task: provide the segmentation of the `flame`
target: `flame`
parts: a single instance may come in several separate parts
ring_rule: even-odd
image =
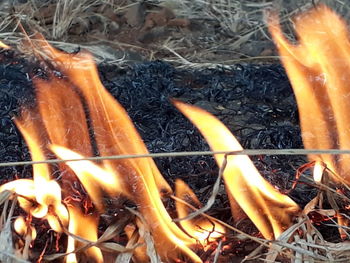
[[[291,82],[297,100],[299,111],[303,142],[306,149],[350,149],[350,106],[348,97],[350,93],[349,83],[350,77],[348,73],[350,69],[350,56],[349,33],[345,24],[337,15],[324,5],[320,5],[295,19],[295,28],[298,35],[298,44],[292,44],[284,37],[276,15],[270,15],[269,29],[278,47],[281,58]],[[313,161],[323,161],[333,173],[333,177],[338,181],[343,180],[348,183],[350,182],[350,155],[339,156],[325,155],[309,155],[309,159]]]
[[[231,155],[227,157],[227,164],[223,174],[227,191],[230,198],[231,208],[233,216],[237,218],[237,211],[239,216],[242,214],[236,209],[242,209],[249,217],[257,227],[265,238],[272,239],[277,237],[292,224],[292,219],[299,211],[299,206],[287,196],[279,192],[261,176],[249,158],[243,155]],[[199,108],[182,103],[178,101],[174,101],[175,106],[196,126],[206,139],[213,151],[226,151],[243,150],[239,143],[226,127],[217,119],[212,115]],[[215,159],[220,168],[223,163],[224,159],[224,154],[216,154]]]
[[[207,241],[211,242],[221,237],[226,232],[223,226],[215,222],[212,222],[205,218],[198,217],[192,220],[181,220],[180,224],[185,231],[191,236],[203,244]],[[188,203],[193,204],[197,207],[201,207],[202,205],[196,196],[190,188],[182,180],[178,179],[175,183],[176,191],[176,196],[181,199]],[[194,212],[183,203],[178,201],[176,203],[176,210],[178,214],[179,218],[184,218],[188,216],[189,212]]]
[[[70,162],[65,162],[75,173],[85,188],[93,202],[99,209],[101,212],[103,209],[102,197],[102,193],[100,190],[103,190],[108,193],[112,196],[114,196],[118,193],[121,193],[122,191],[118,178],[113,172],[102,168],[92,162],[88,161],[74,161]],[[59,157],[63,159],[81,159],[84,157],[64,147],[55,145],[51,145],[52,151]],[[97,187],[95,186],[101,186],[101,189]]]
[[[35,228],[27,223],[25,219],[21,216],[18,216],[14,222],[14,228],[15,230],[20,236],[24,237],[28,234],[30,235],[31,239],[31,240],[35,240],[37,234]]]
[[[148,154],[147,150],[126,112],[122,107],[105,89],[99,79],[95,65],[90,55],[83,53],[72,55],[66,54],[44,45],[48,52],[54,57],[60,68],[69,78],[83,97],[88,108],[94,132],[94,136],[101,156],[128,154]],[[162,201],[161,192],[171,193],[171,189],[160,173],[154,162],[151,158],[137,158],[139,159],[116,160],[106,160],[102,162],[105,169],[112,170],[114,175],[118,176],[118,183],[124,194],[130,198],[138,205],[138,209],[149,226],[152,233],[157,251],[163,259],[177,259],[181,252],[195,262],[201,262],[200,258],[187,246],[195,244],[196,240],[190,237],[185,233],[174,223],[166,210]],[[78,175],[82,170],[71,162],[66,164],[76,172],[79,179],[88,174]],[[63,149],[52,145],[53,150],[59,157]],[[94,186],[108,188],[105,181],[101,180]],[[41,105],[47,108],[47,102]],[[70,119],[79,120],[75,116]],[[55,142],[58,146],[62,146],[59,142]],[[99,177],[98,173],[95,178]]]
[[[318,183],[321,183],[322,179],[325,169],[325,168],[324,164],[320,161],[316,161],[314,165],[313,174],[314,181]]]
[[[1,40],[0,43],[0,48],[6,49],[10,49],[10,47],[2,42]]]
[[[88,242],[92,243],[97,241],[97,236],[98,216],[95,214],[91,214],[87,215],[81,213],[80,209],[74,206],[69,206],[68,208],[70,217],[69,224],[69,232],[79,237],[84,239]],[[72,253],[75,249],[78,249],[85,244],[75,240],[75,238],[69,235],[67,249],[67,253],[71,253],[67,256],[66,261],[68,263],[72,263],[77,262],[77,258],[75,253]],[[94,246],[93,246],[83,251],[88,260],[92,262],[103,262],[103,258],[102,253],[100,249]]]
[[[23,197],[19,197],[19,202],[21,206],[25,211],[38,218],[46,218],[50,224],[51,228],[58,232],[62,232],[61,225],[67,225],[68,221],[68,213],[66,208],[61,202],[61,189],[57,182],[51,179],[49,166],[46,164],[33,164],[33,180],[23,179],[18,180],[5,184],[0,187],[0,192],[4,190],[9,190],[14,192]],[[37,129],[40,128],[40,124],[34,120],[28,112],[23,112],[22,120],[18,119],[16,123],[24,137],[30,150],[33,161],[36,161],[45,159],[45,155],[43,150],[39,143],[40,140]]]

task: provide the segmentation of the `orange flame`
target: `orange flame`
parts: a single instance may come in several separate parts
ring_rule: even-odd
[[[117,155],[124,154],[148,154],[147,150],[126,112],[122,107],[105,89],[99,80],[97,71],[92,59],[89,55],[83,53],[74,56],[65,54],[48,47],[49,50],[56,59],[56,61],[62,63],[62,68],[83,96],[88,106],[94,130],[94,134],[101,156]],[[103,161],[104,166],[114,171],[114,175],[118,175],[118,180],[124,193],[134,201],[139,207],[141,213],[150,227],[154,236],[155,244],[162,258],[169,258],[176,259],[181,251],[195,262],[201,262],[199,258],[192,250],[188,248],[188,245],[195,244],[195,240],[186,235],[175,223],[173,223],[162,202],[160,192],[171,192],[171,189],[158,170],[154,162],[151,158],[142,158],[138,159],[118,160],[107,160]],[[96,187],[107,187],[103,180],[100,180]],[[73,163],[66,163],[75,171],[79,173],[77,167],[73,167]],[[58,149],[64,149],[53,146],[52,149],[59,155]],[[94,176],[98,178],[99,174]],[[76,120],[77,118],[71,117]]]
[[[270,16],[269,29],[278,47],[281,58],[293,87],[298,104],[304,147],[308,149],[350,149],[350,106],[348,97],[350,93],[349,83],[350,77],[348,73],[350,69],[350,52],[349,33],[345,24],[337,15],[324,5],[320,5],[295,19],[295,26],[299,44],[294,45],[289,43],[283,35],[276,15]],[[329,169],[333,171],[337,180],[345,180],[348,184],[350,181],[350,155],[339,156],[323,155],[308,155],[312,161],[323,161]]]
[[[223,174],[227,191],[230,199],[232,213],[234,217],[241,216],[239,210],[241,207],[261,232],[265,238],[271,239],[276,238],[287,228],[291,225],[292,219],[299,211],[299,206],[287,196],[280,193],[261,176],[249,158],[243,155],[231,155],[227,157],[227,165]],[[174,101],[175,106],[196,126],[206,139],[213,151],[226,151],[243,150],[239,143],[227,128],[217,119],[212,115],[199,108],[182,103],[178,101]],[[216,154],[215,159],[220,168],[223,163],[224,159],[224,154]]]

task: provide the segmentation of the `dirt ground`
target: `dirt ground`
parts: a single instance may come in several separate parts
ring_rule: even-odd
[[[36,32],[40,32],[53,44],[68,51],[72,51],[82,48],[87,49],[95,55],[98,61],[119,64],[161,59],[170,62],[178,66],[199,67],[205,67],[220,64],[233,64],[245,62],[266,63],[278,61],[278,57],[268,32],[264,16],[265,11],[273,9],[279,12],[286,34],[292,37],[293,33],[291,18],[299,12],[307,9],[321,2],[326,4],[334,9],[346,18],[349,18],[349,9],[344,1],[330,0],[316,1],[306,0],[277,0],[272,1],[264,0],[176,0],[146,0],[142,1],[122,0],[6,0],[0,5],[0,39],[10,45],[19,45],[26,34],[30,36]]]

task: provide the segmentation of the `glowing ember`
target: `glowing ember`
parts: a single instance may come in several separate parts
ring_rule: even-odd
[[[350,149],[350,103],[348,97],[350,93],[349,82],[350,56],[349,33],[345,24],[339,17],[323,4],[294,19],[299,44],[294,45],[289,43],[284,36],[279,25],[277,16],[271,16],[269,24],[270,31],[277,45],[297,100],[301,125],[303,142],[306,149]],[[310,155],[309,158],[314,161],[322,160],[333,173],[336,180],[344,180],[350,184],[350,155],[339,156],[323,155]]]

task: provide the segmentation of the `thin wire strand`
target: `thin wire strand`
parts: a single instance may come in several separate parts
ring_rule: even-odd
[[[156,158],[173,157],[196,156],[201,156],[218,154],[237,155],[246,155],[250,156],[263,155],[297,155],[320,154],[328,154],[332,155],[345,154],[350,154],[350,150],[328,149],[329,150],[305,149],[246,149],[248,150],[228,151],[202,151],[180,152],[153,153],[146,154],[130,155],[123,155],[101,156],[89,157],[74,159],[55,159],[35,161],[30,161],[8,162],[0,163],[0,167],[17,166],[31,165],[38,164],[52,164],[76,161],[90,161],[113,160],[124,159],[147,158]]]

